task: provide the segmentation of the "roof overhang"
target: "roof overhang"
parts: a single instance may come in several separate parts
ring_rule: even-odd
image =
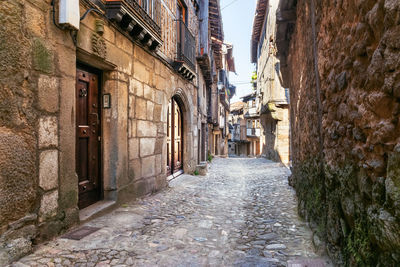
[[[290,41],[295,27],[297,17],[296,16],[296,10],[297,0],[280,0],[277,12],[276,21],[277,28],[276,36],[277,56],[280,61],[283,85],[285,87],[291,87],[288,83],[289,79],[288,78],[288,65],[287,61],[289,50]]]
[[[256,64],[257,60],[257,48],[263,27],[263,26],[265,19],[267,8],[268,8],[269,0],[258,0],[257,3],[254,19],[253,24],[251,43],[251,62]]]
[[[210,0],[209,3],[209,12],[210,30],[211,34],[212,46],[215,55],[214,58],[217,69],[221,69],[222,67],[222,46],[224,39],[223,27],[222,20],[220,4],[220,0]]]

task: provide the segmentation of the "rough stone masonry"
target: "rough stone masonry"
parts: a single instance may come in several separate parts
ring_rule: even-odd
[[[400,259],[400,87],[400,0],[389,0],[285,1],[281,0],[278,19],[278,47],[281,58],[284,78],[290,90],[291,101],[293,173],[291,181],[297,191],[300,213],[311,222],[316,236],[322,237],[326,242],[327,253],[340,265],[367,266],[398,266]],[[297,15],[284,22],[279,19],[291,12]]]

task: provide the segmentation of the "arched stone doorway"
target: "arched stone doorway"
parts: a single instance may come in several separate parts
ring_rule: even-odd
[[[182,170],[183,169],[184,133],[184,125],[183,114],[180,102],[178,97],[175,96],[170,99],[168,106],[167,117],[167,175],[171,175]]]

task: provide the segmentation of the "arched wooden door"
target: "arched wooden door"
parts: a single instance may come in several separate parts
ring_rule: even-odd
[[[181,110],[178,104],[174,98],[172,98],[168,105],[167,128],[167,174],[170,175],[181,170],[183,165],[182,164],[183,140],[183,123]]]

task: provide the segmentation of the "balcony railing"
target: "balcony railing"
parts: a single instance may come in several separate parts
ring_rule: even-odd
[[[247,136],[255,136],[259,137],[260,135],[260,129],[254,128],[247,128]]]
[[[177,22],[178,26],[178,31],[177,50],[177,54],[176,61],[184,62],[186,64],[193,70],[195,69],[195,50],[196,44],[194,36],[191,33],[184,22],[182,20],[178,20]]]
[[[248,118],[249,117],[258,117],[259,115],[258,110],[257,112],[257,107],[251,107],[249,108],[245,108],[244,112],[244,116]]]

